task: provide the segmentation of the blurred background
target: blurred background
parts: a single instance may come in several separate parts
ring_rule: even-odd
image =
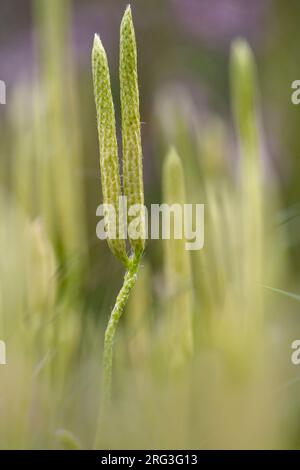
[[[161,145],[156,112],[157,104],[162,96],[184,102],[186,96],[203,123],[211,113],[219,114],[231,128],[228,63],[231,40],[240,36],[247,39],[254,50],[259,69],[264,128],[268,152],[267,166],[270,177],[279,179],[283,190],[284,202],[290,206],[298,204],[298,147],[297,130],[300,108],[291,105],[291,83],[297,79],[298,66],[297,33],[298,3],[292,0],[288,6],[277,0],[267,0],[248,2],[241,0],[218,1],[190,0],[184,3],[174,0],[152,3],[141,1],[132,3],[134,15],[139,57],[139,81],[142,87],[141,100],[141,118],[143,122],[143,137],[146,190],[148,198],[158,198],[159,172],[157,152]],[[68,81],[72,79],[77,106],[80,111],[80,137],[84,159],[78,175],[84,186],[86,197],[99,198],[99,181],[97,136],[94,121],[94,108],[90,61],[92,39],[95,32],[99,32],[108,54],[118,123],[120,123],[118,74],[119,46],[119,25],[126,2],[119,1],[109,2],[88,0],[84,2],[74,0],[62,1],[60,6],[48,6],[49,12],[47,20],[48,42],[40,24],[39,7],[29,0],[18,4],[13,1],[3,0],[1,7],[1,79],[7,83],[8,107],[2,107],[1,120],[5,130],[9,120],[15,88],[20,84],[30,90],[37,79],[42,73],[46,61],[55,74],[55,67],[59,68],[60,75],[56,74],[63,95],[69,94]],[[8,148],[3,159],[11,162],[13,139],[2,139],[2,145]],[[26,115],[29,120],[32,100],[29,96]],[[61,103],[64,113],[69,114],[68,104]],[[293,249],[298,257],[299,244],[296,240]],[[94,217],[94,203],[87,206]],[[66,61],[72,61],[72,70],[66,68]],[[60,57],[52,57],[56,50]],[[94,232],[94,219],[90,231]],[[297,236],[297,230],[293,230],[293,237]]]
[[[291,343],[300,336],[300,299],[288,297],[288,293],[298,294],[300,269],[300,106],[291,105],[291,83],[300,78],[300,59],[298,48],[300,5],[296,0],[222,0],[133,0],[131,4],[137,40],[146,205],[163,202],[166,196],[162,179],[164,160],[170,146],[176,146],[183,167],[187,202],[206,203],[205,249],[188,259],[188,288],[184,278],[173,276],[173,294],[165,295],[167,256],[162,242],[148,241],[139,286],[134,292],[120,332],[116,354],[115,393],[116,406],[106,425],[101,447],[112,448],[154,446],[164,448],[299,447],[300,431],[299,370],[290,363]],[[119,27],[127,2],[106,0],[0,0],[0,78],[7,86],[6,105],[0,105],[0,182],[0,338],[6,341],[8,366],[0,367],[0,446],[4,448],[72,447],[77,438],[85,448],[91,448],[100,393],[102,332],[123,279],[123,269],[104,243],[96,238],[96,209],[101,201],[98,142],[91,70],[91,52],[94,33],[98,32],[108,55],[120,146]],[[250,231],[257,221],[251,215],[254,206],[239,206],[243,188],[236,126],[232,110],[232,85],[230,77],[231,45],[236,38],[245,38],[254,53],[257,69],[261,173],[260,192],[265,223],[263,235]],[[194,317],[195,355],[185,366],[170,366],[170,347],[166,345],[168,310],[181,322],[189,307]],[[251,288],[241,300],[239,294],[244,262]],[[246,338],[240,331],[240,317],[250,316]],[[239,234],[249,227],[249,240],[240,248]],[[264,302],[263,321],[258,313],[261,296]],[[246,220],[234,218],[240,208]],[[259,261],[255,258],[256,248],[261,250]],[[180,342],[175,334],[176,349]]]

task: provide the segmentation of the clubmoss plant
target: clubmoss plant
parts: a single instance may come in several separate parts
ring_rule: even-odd
[[[142,167],[142,156],[140,130],[139,99],[137,80],[137,57],[133,23],[130,6],[128,6],[123,17],[121,28],[120,78],[122,110],[124,194],[127,198],[128,207],[144,203]],[[97,115],[100,155],[100,163],[103,198],[104,203],[110,204],[114,207],[117,218],[117,224],[123,220],[123,214],[118,213],[119,198],[122,194],[120,177],[114,108],[111,89],[107,57],[99,36],[95,35],[92,57],[94,88]],[[142,215],[139,221],[139,230],[140,238],[136,240],[131,240],[132,252],[130,256],[127,255],[125,242],[122,236],[124,227],[115,227],[108,211],[105,215],[106,230],[108,235],[108,244],[113,254],[124,263],[127,268],[123,285],[116,300],[105,334],[103,364],[103,374],[104,402],[108,401],[110,397],[114,339],[118,323],[122,315],[130,293],[136,281],[137,273],[144,248],[144,220]],[[112,240],[111,234],[122,235]]]

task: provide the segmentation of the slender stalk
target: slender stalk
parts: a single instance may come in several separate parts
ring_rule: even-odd
[[[101,402],[101,407],[95,437],[94,448],[97,449],[100,441],[103,428],[104,416],[105,412],[109,409],[111,394],[112,372],[114,339],[119,321],[123,313],[131,291],[136,283],[138,270],[140,265],[141,255],[139,254],[135,254],[130,259],[128,269],[125,275],[123,284],[117,298],[108,323],[105,333],[103,359],[103,369],[102,376],[103,392]]]
[[[106,405],[109,402],[111,394],[111,385],[114,339],[118,323],[122,315],[131,291],[135,284],[137,279],[137,274],[140,263],[141,255],[134,255],[130,261],[129,267],[125,275],[123,285],[118,295],[107,326],[105,334],[103,361],[103,398]]]

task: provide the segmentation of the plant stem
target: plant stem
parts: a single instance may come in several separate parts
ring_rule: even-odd
[[[142,256],[142,252],[134,254],[129,260],[128,269],[125,275],[122,287],[118,295],[108,323],[105,333],[103,359],[103,370],[102,375],[103,393],[101,401],[101,406],[99,420],[95,440],[95,447],[96,449],[100,439],[102,428],[102,419],[105,411],[110,404],[111,394],[112,371],[114,338],[119,321],[123,313],[131,291],[135,284],[137,279],[137,274]]]
[[[130,260],[127,271],[125,275],[123,285],[118,295],[107,326],[105,334],[104,346],[103,363],[103,385],[104,399],[106,403],[110,400],[111,390],[112,363],[113,359],[113,349],[114,339],[118,323],[122,315],[131,291],[135,284],[137,278],[137,274],[141,258],[141,254],[134,254]]]

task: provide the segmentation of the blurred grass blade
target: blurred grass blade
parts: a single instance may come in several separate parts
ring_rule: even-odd
[[[172,350],[172,357],[175,362],[181,362],[185,355],[191,353],[193,348],[192,320],[193,298],[192,277],[190,256],[190,252],[185,249],[185,239],[182,225],[183,236],[177,240],[172,232],[169,240],[164,240],[164,254],[165,274],[167,297],[167,301],[169,313],[169,333]],[[184,178],[184,173],[181,161],[175,149],[174,148],[169,151],[164,163],[163,174],[163,189],[164,203],[171,205],[174,204],[180,204],[183,211],[183,206],[186,202],[186,194]],[[175,224],[182,223],[178,221],[175,215],[170,220],[172,228],[172,220],[175,232]]]
[[[80,443],[78,439],[70,432],[64,429],[59,429],[55,434],[58,441],[63,450],[79,450],[82,448]]]
[[[285,296],[293,299],[300,302],[300,295],[293,293],[280,289],[268,286],[263,286],[266,288],[274,292]]]
[[[245,326],[248,330],[251,324],[256,331],[261,326],[263,311],[263,305],[261,288],[263,281],[264,264],[263,260],[264,246],[264,219],[261,158],[262,154],[259,134],[258,91],[255,62],[252,51],[246,41],[239,39],[232,44],[230,71],[232,102],[232,106],[239,143],[241,166],[241,204],[240,209],[242,231],[241,236],[242,253],[241,264],[241,278],[243,285],[242,289],[244,300],[249,299],[246,303],[247,307],[245,314]]]

